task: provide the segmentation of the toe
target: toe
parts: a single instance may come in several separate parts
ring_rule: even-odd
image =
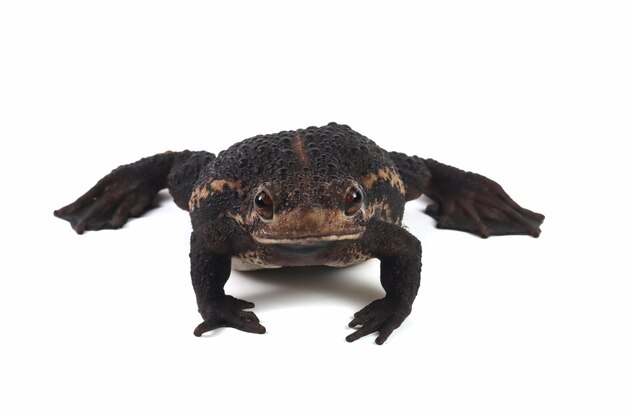
[[[194,335],[197,337],[203,336],[202,335],[221,326],[215,321],[204,321],[197,326],[194,331]]]

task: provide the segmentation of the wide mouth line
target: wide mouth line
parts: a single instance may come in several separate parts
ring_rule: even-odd
[[[345,240],[354,240],[361,237],[362,233],[358,232],[357,233],[345,234],[321,235],[312,236],[310,235],[297,237],[283,238],[262,237],[254,236],[254,238],[258,243],[269,244],[300,244],[298,245],[314,244],[322,242],[329,242]]]

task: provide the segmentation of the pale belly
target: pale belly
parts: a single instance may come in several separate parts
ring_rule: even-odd
[[[246,271],[270,268],[279,268],[289,266],[303,266],[322,265],[336,267],[345,267],[361,263],[371,258],[372,255],[362,252],[355,243],[333,243],[321,245],[270,245],[260,246],[255,250],[242,253],[232,257],[231,269],[239,271]]]

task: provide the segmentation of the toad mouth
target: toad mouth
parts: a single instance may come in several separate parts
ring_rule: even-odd
[[[290,246],[301,246],[324,245],[325,243],[329,243],[337,241],[351,240],[355,240],[361,237],[362,233],[352,233],[350,234],[327,235],[313,236],[309,235],[298,237],[283,238],[261,237],[254,237],[255,241],[262,244],[266,244]]]

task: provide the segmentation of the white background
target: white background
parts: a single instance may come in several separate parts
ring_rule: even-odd
[[[167,2],[5,1],[0,7],[0,137],[2,141],[2,255],[0,285],[0,414],[5,416],[216,415],[622,416],[626,415],[625,314],[623,154],[616,146],[626,138],[625,15],[622,1],[541,1],[335,2]],[[199,321],[188,271],[189,216],[164,197],[160,208],[118,230],[77,235],[51,212],[73,200],[114,167],[168,149],[205,149],[215,152],[252,135],[334,122],[346,123],[386,148],[431,158],[492,177],[523,205],[547,215],[541,238],[502,237],[483,240],[464,233],[436,230],[422,200],[407,205],[406,222],[424,245],[422,286],[412,314],[381,348],[369,337],[351,344],[344,341],[352,314],[381,294],[376,261],[344,270],[310,269],[251,274],[233,273],[226,291],[257,304],[255,311],[269,331],[260,337],[225,328],[199,339],[191,334]]]

